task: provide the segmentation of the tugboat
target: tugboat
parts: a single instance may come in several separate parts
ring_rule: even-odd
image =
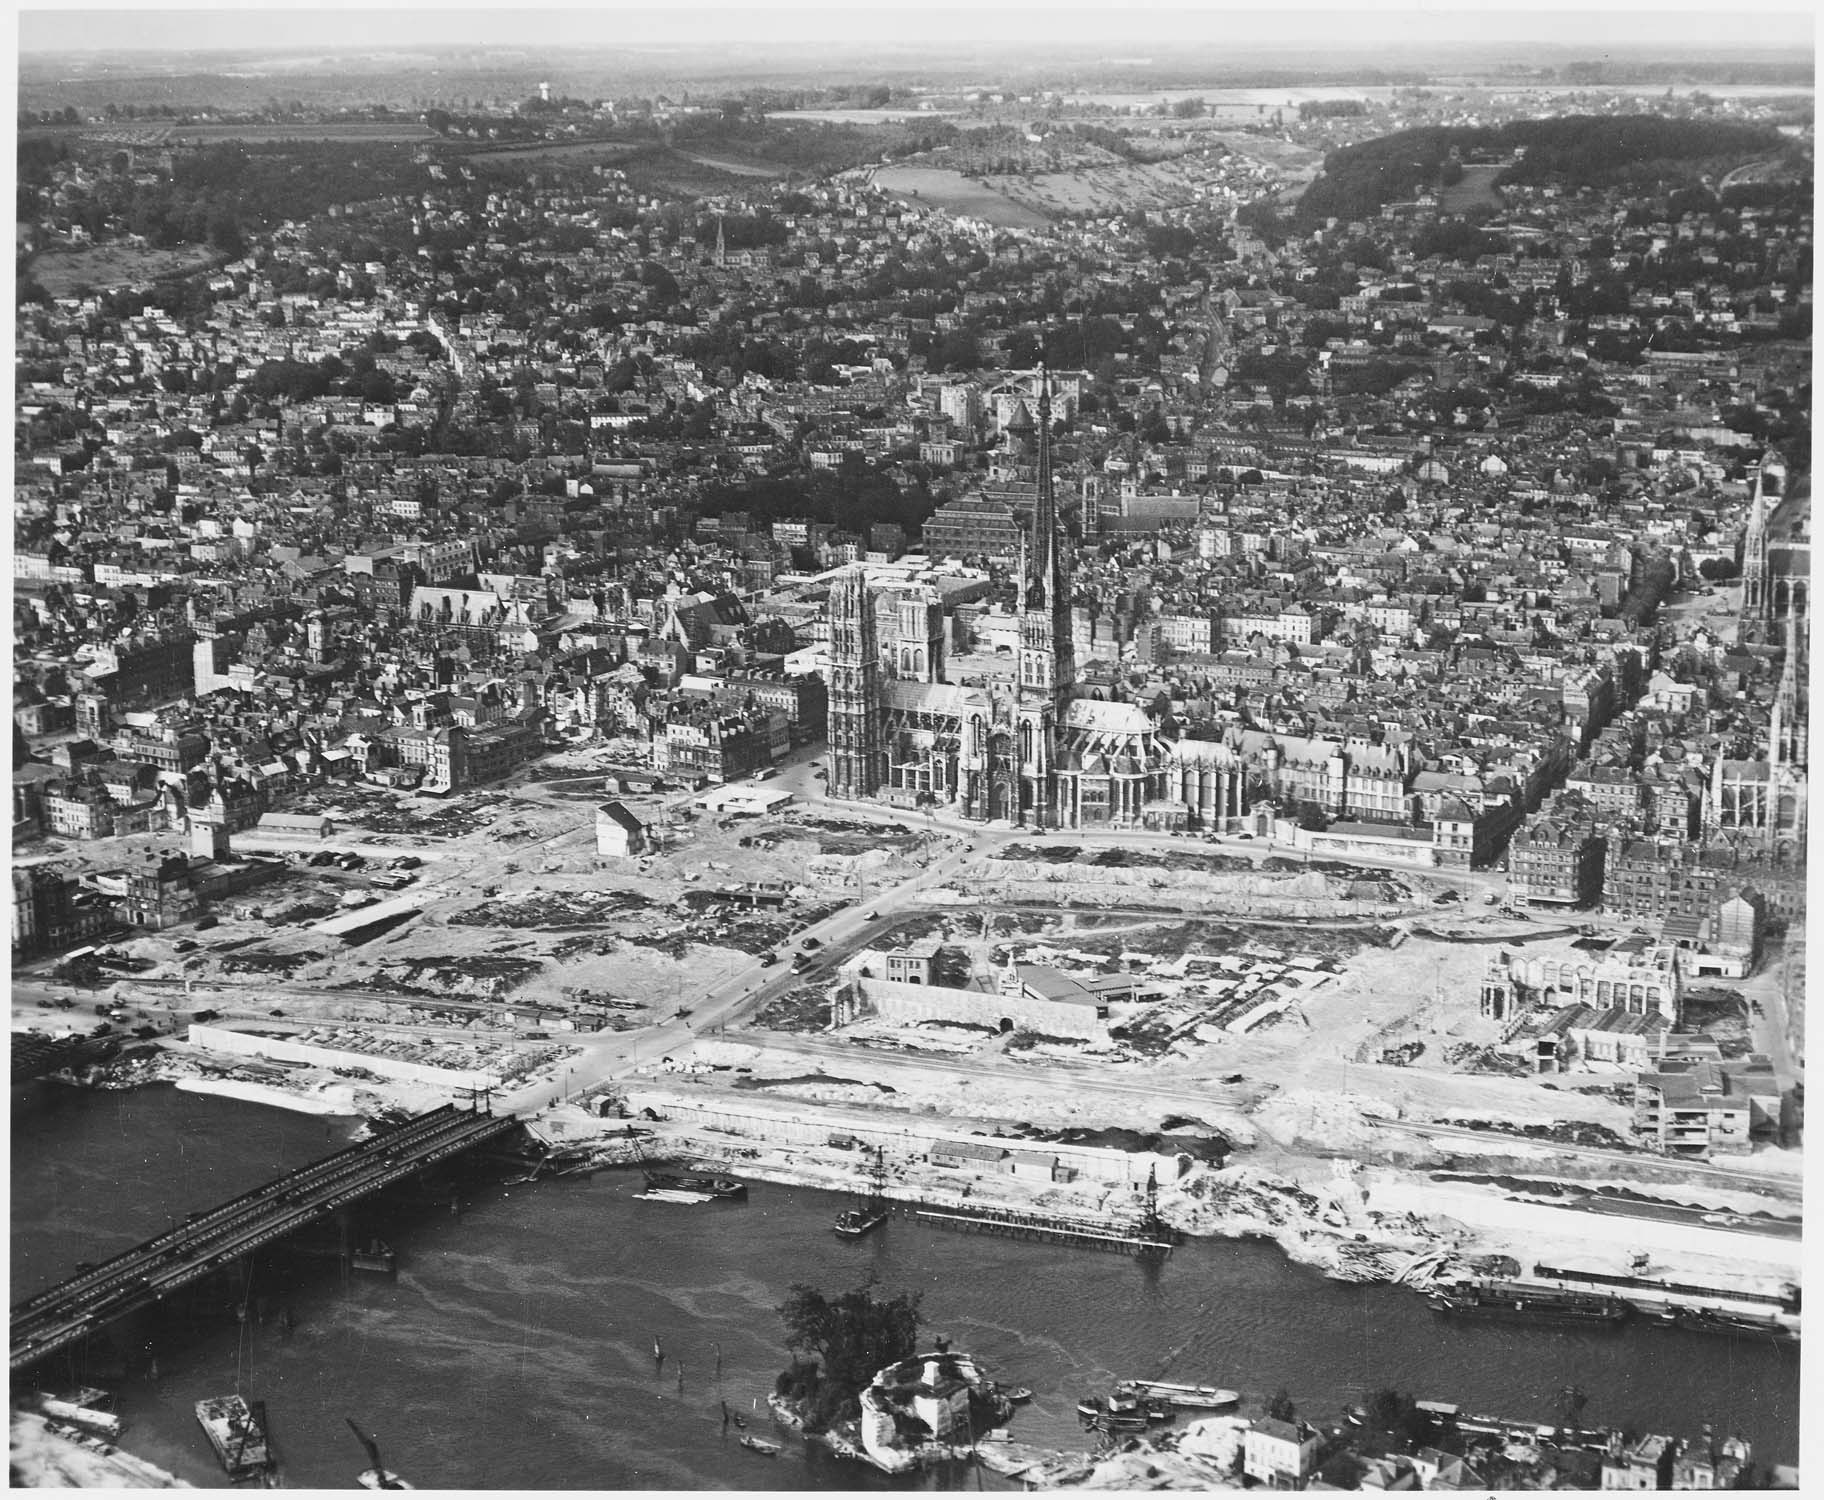
[[[884,1195],[885,1175],[884,1150],[878,1147],[871,1177],[871,1193],[861,1206],[848,1209],[837,1216],[832,1227],[838,1235],[851,1239],[862,1238],[886,1221],[889,1212],[888,1203]]]
[[[358,1483],[364,1488],[374,1490],[409,1490],[416,1487],[383,1466],[376,1441],[362,1432],[351,1418],[345,1417],[345,1421],[367,1452],[371,1467],[358,1475]]]
[[[249,1403],[238,1394],[203,1399],[195,1404],[196,1415],[225,1470],[231,1479],[261,1475],[272,1469],[273,1461],[266,1431],[264,1402]]]

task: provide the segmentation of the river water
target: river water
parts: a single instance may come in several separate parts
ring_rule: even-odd
[[[1114,1256],[932,1230],[898,1218],[857,1244],[828,1232],[841,1200],[825,1192],[755,1183],[746,1204],[680,1206],[636,1201],[637,1177],[608,1171],[589,1178],[481,1190],[458,1216],[422,1210],[395,1230],[399,1276],[342,1281],[328,1263],[314,1263],[254,1290],[273,1299],[267,1320],[238,1325],[225,1309],[157,1349],[157,1370],[117,1385],[130,1449],[201,1485],[223,1480],[191,1411],[196,1399],[235,1390],[266,1400],[287,1486],[347,1488],[366,1460],[342,1421],[347,1414],[378,1436],[386,1463],[423,1488],[977,1488],[983,1480],[959,1470],[898,1482],[790,1439],[777,1460],[741,1450],[719,1420],[723,1399],[772,1437],[763,1399],[786,1357],[775,1309],[795,1280],[836,1291],[873,1273],[886,1291],[921,1290],[928,1327],[976,1356],[994,1377],[1036,1391],[1010,1424],[1016,1440],[1080,1449],[1075,1399],[1121,1375],[1220,1383],[1257,1398],[1284,1384],[1303,1414],[1322,1421],[1382,1384],[1506,1416],[1551,1420],[1556,1393],[1573,1382],[1588,1394],[1587,1421],[1694,1435],[1703,1420],[1751,1438],[1761,1461],[1798,1461],[1798,1356],[1787,1349],[1644,1327],[1605,1333],[1444,1322],[1407,1291],[1327,1282],[1263,1244],[1195,1240],[1155,1267]],[[39,1084],[14,1097],[12,1163],[12,1294],[15,1301],[74,1269],[345,1143],[353,1126],[160,1087],[96,1094]],[[280,1305],[296,1319],[289,1336],[278,1327]]]

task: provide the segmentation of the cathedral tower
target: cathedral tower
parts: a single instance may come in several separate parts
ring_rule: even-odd
[[[1784,494],[1785,466],[1776,450],[1769,450],[1758,465],[1752,481],[1753,492],[1743,546],[1741,573],[1743,581],[1742,619],[1744,623],[1759,623],[1768,616],[1770,602],[1767,573],[1768,550],[1767,523],[1771,509]]]
[[[1051,408],[1049,375],[1042,369],[1037,424],[1037,494],[1030,545],[1023,548],[1019,599],[1020,641],[1016,698],[1018,767],[1021,784],[1019,822],[1029,814],[1037,827],[1058,827],[1055,772],[1058,766],[1058,734],[1076,681],[1069,568],[1057,510],[1051,455]]]
[[[829,665],[828,734],[831,756],[829,791],[834,798],[859,799],[873,798],[880,789],[880,733],[881,675],[872,598],[863,571],[857,570],[838,579],[831,591],[828,608],[829,630]]]

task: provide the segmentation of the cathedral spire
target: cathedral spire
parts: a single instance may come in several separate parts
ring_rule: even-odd
[[[1045,363],[1040,364],[1040,390],[1037,415],[1037,493],[1034,520],[1034,545],[1031,567],[1040,591],[1038,597],[1048,602],[1054,599],[1058,578],[1057,517],[1051,455],[1051,407],[1049,373]]]

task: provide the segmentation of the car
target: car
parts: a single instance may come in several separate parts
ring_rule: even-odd
[[[758,961],[761,966],[770,966],[778,962],[778,956],[776,953],[768,952],[760,955]]]
[[[878,912],[874,911],[869,911],[863,914],[864,922],[872,922],[878,919]]]
[[[680,1006],[674,1011],[674,1018],[686,1018],[692,1015],[692,1008]]]
[[[803,947],[808,950],[814,950],[822,946],[821,941],[817,938],[813,936],[807,936],[803,941]]]

